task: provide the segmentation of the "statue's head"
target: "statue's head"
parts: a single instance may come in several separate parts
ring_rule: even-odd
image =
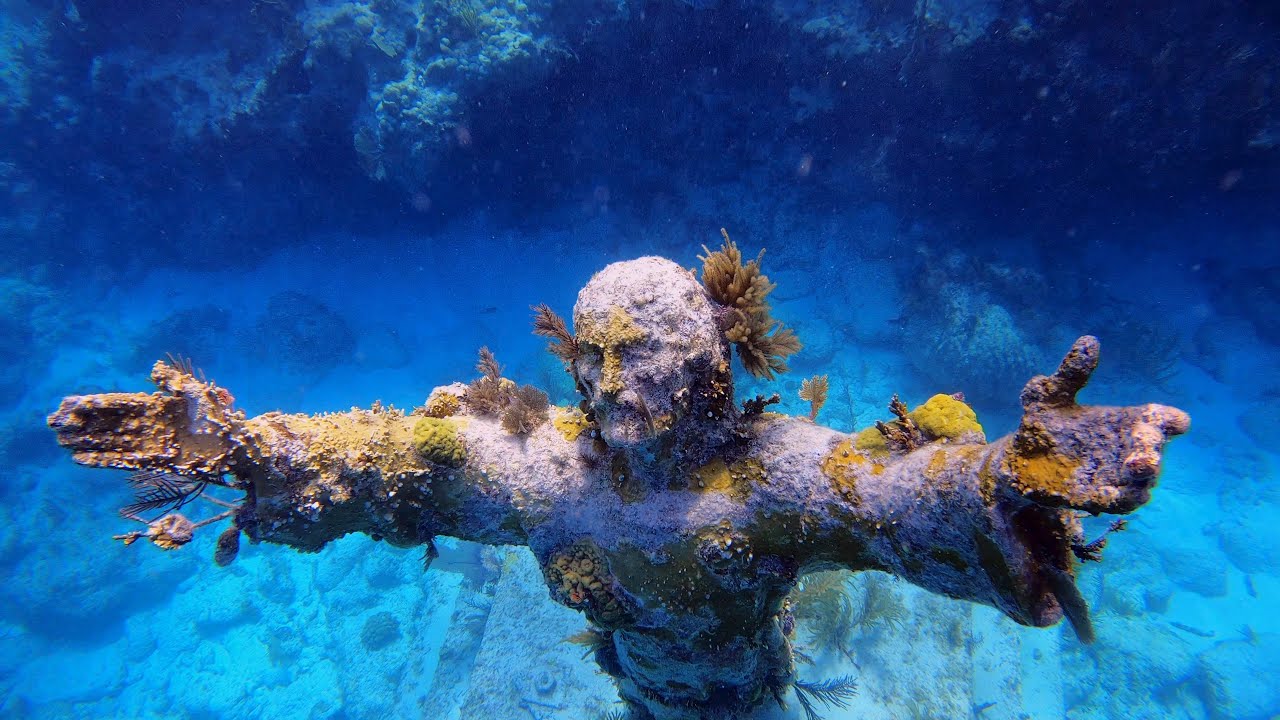
[[[673,428],[690,412],[705,412],[709,394],[720,403],[733,404],[728,348],[718,324],[717,309],[701,283],[689,271],[668,260],[656,257],[646,257],[612,264],[597,273],[580,292],[574,308],[574,328],[580,348],[574,367],[579,384],[596,416],[604,440],[612,447],[637,447],[648,443]]]

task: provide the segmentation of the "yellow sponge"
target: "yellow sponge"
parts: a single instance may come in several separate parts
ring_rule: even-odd
[[[413,445],[422,456],[433,463],[455,467],[462,465],[465,460],[466,453],[459,437],[456,421],[446,418],[424,417],[415,424],[413,432]]]
[[[925,435],[932,439],[956,439],[968,433],[983,433],[983,427],[978,423],[975,411],[964,402],[946,394],[937,394],[910,412],[908,416],[915,421]]]

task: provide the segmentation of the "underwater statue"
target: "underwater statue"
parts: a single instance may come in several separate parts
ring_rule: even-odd
[[[913,410],[894,398],[894,419],[850,436],[801,417],[768,412],[769,398],[736,403],[730,353],[735,345],[747,371],[765,378],[783,370],[800,343],[768,315],[770,284],[757,260],[745,263],[726,235],[724,247],[703,257],[703,277],[657,256],[616,263],[598,272],[578,294],[572,330],[545,305],[536,309],[535,330],[552,340],[583,398],[576,408],[550,407],[541,391],[504,379],[492,354],[482,350],[479,380],[435,388],[424,406],[408,412],[382,406],[314,416],[273,412],[250,418],[234,408],[231,393],[194,373],[186,361],[157,362],[151,374],[159,392],[68,396],[47,421],[81,465],[131,470],[139,501],[123,511],[146,528],[118,537],[128,543],[144,538],[167,550],[186,544],[199,527],[228,517],[232,525],[217,539],[217,563],[233,560],[241,537],[313,551],[346,534],[361,532],[399,547],[424,546],[432,557],[436,535],[532,549],[554,600],[584,612],[592,628],[595,660],[611,676],[636,719],[742,718],[765,701],[783,703],[796,678],[788,595],[807,571],[837,569],[885,571],[936,594],[990,605],[1023,625],[1050,626],[1066,617],[1084,642],[1093,637],[1087,607],[1074,582],[1076,563],[1099,556],[1101,541],[1086,542],[1079,519],[1085,514],[1127,514],[1150,500],[1165,442],[1190,427],[1186,413],[1163,405],[1107,407],[1077,405],[1076,396],[1098,364],[1099,343],[1086,335],[1075,342],[1053,375],[1033,377],[1021,392],[1022,420],[1013,434],[988,443],[972,411],[958,396],[938,395]],[[176,511],[208,486],[231,488],[245,497],[198,524]],[[809,397],[820,403],[822,391],[807,383]]]

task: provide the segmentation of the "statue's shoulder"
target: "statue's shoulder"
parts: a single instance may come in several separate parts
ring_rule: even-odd
[[[834,429],[816,424],[805,417],[765,412],[743,420],[743,434],[747,440],[751,454],[763,457],[779,457],[798,452],[808,453],[816,451],[825,451],[838,443],[847,436]]]

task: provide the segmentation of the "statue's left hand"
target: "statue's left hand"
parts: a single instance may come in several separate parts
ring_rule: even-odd
[[[1033,378],[1022,391],[1023,417],[997,469],[1009,487],[1042,506],[1070,508],[1095,513],[1129,513],[1148,501],[1160,468],[1162,447],[1171,438],[1189,430],[1190,416],[1177,408],[1156,404],[1122,407],[1083,406],[1076,403],[1076,397],[1098,364],[1099,344],[1096,338],[1087,335],[1077,340],[1053,375]]]

